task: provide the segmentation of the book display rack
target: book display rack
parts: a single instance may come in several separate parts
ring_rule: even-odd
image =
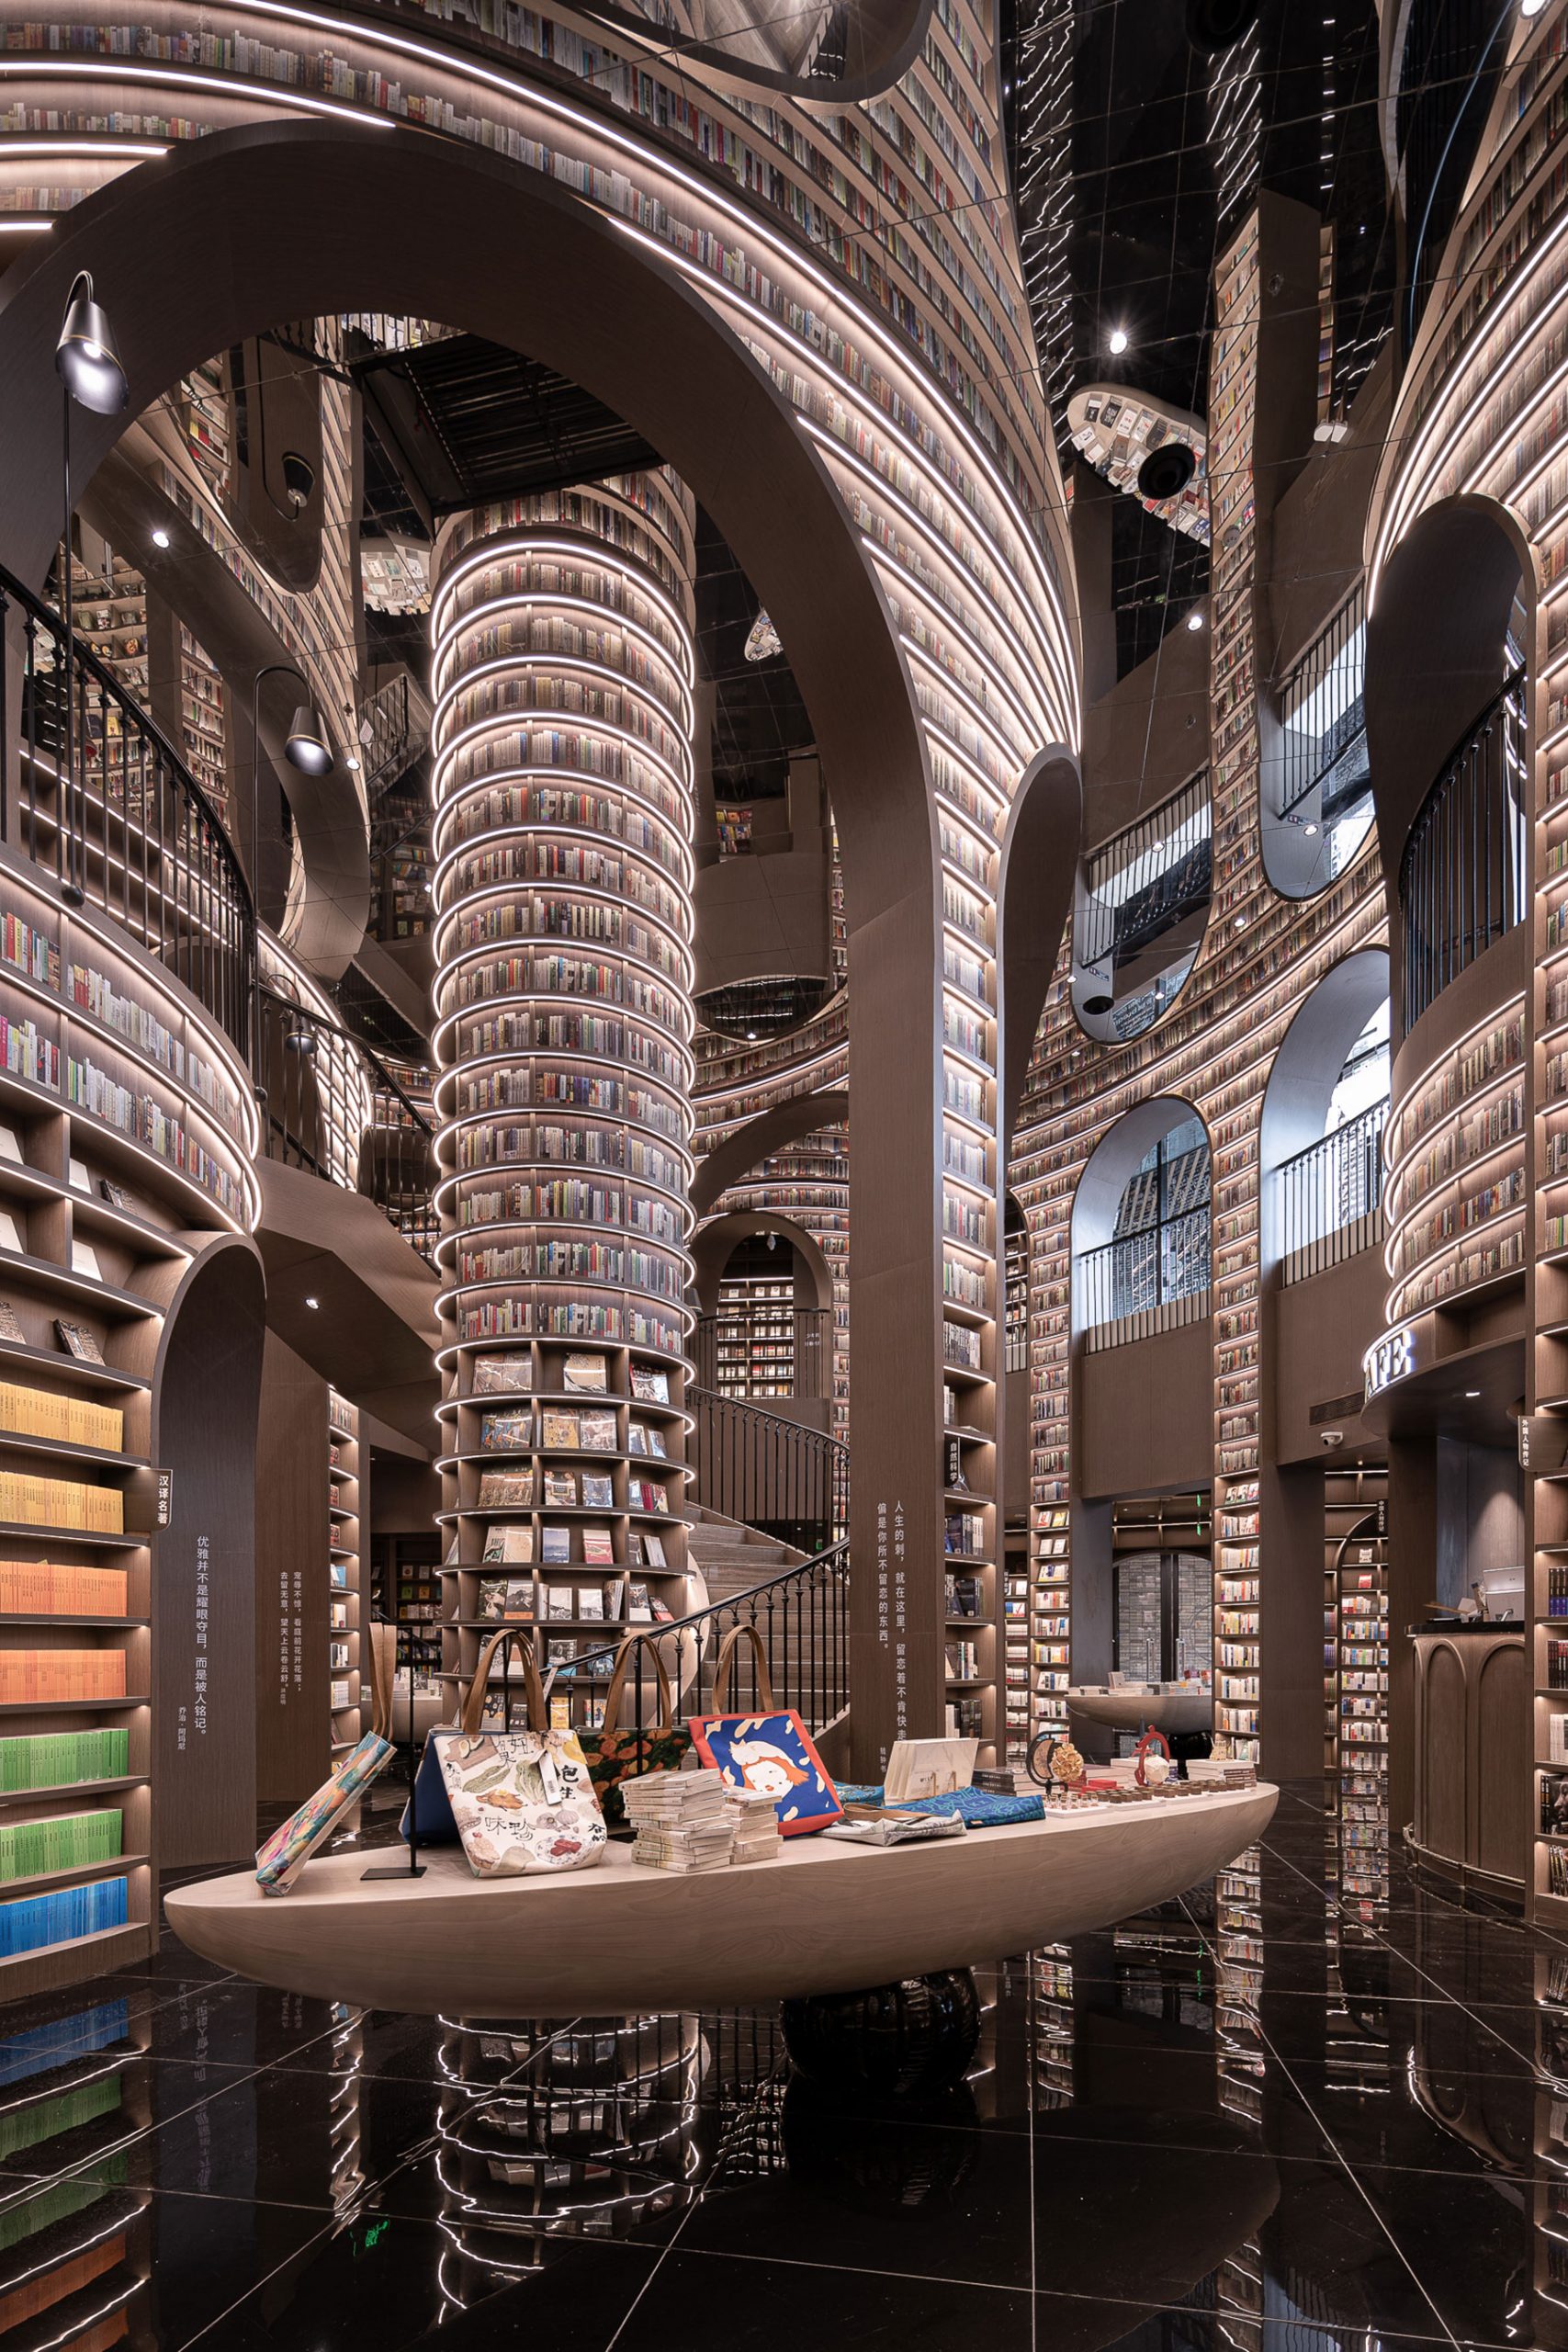
[[[334,1758],[357,1744],[367,1725],[367,1661],[364,1655],[362,1564],[363,1497],[358,1408],[334,1390],[328,1389],[328,1464],[329,1698],[332,1753]]]
[[[795,1291],[792,1251],[786,1250],[771,1269],[761,1263],[737,1272],[735,1259],[719,1282],[715,1380],[720,1394],[759,1399],[793,1396],[796,1389],[795,1331]]]
[[[65,911],[0,856],[0,1998],[12,1999],[140,1958],[155,1945],[152,1613],[157,1478],[151,1458],[153,1388],[164,1307],[206,1232],[250,1228],[256,1216],[254,1101],[231,1048],[200,1023],[190,1003],[90,910]]]
[[[585,1721],[602,1702],[606,1624],[684,1614],[687,1597],[684,1509],[691,1155],[692,508],[682,487],[666,474],[637,476],[467,516],[446,535],[434,602],[436,1028],[442,1346],[445,1678],[462,1686],[495,1619],[545,1620],[544,1662],[575,1668],[558,1694]]]

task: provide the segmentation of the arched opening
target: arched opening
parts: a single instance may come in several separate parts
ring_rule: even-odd
[[[1297,1012],[1275,1057],[1264,1099],[1260,1143],[1263,1266],[1279,1265],[1286,1283],[1302,1279],[1371,1246],[1379,1238],[1382,1166],[1382,1137],[1388,1107],[1390,1069],[1388,954],[1380,948],[1348,956],[1328,973]]]
[[[1439,993],[1523,919],[1527,888],[1526,707],[1534,629],[1534,560],[1513,518],[1490,500],[1462,496],[1431,506],[1416,519],[1383,564],[1367,631],[1365,703],[1368,746],[1390,918],[1394,1039],[1402,1041]]]
[[[1212,873],[1212,818],[1208,774],[1203,770],[1154,810],[1096,848],[1084,860],[1078,874],[1074,924],[1073,1005],[1081,1028],[1100,1043],[1120,1043],[1143,1035],[1168,1011],[1196,960],[1208,918]]]
[[[820,1244],[800,1225],[778,1213],[740,1210],[714,1219],[693,1238],[693,1254],[698,1320],[692,1340],[698,1386],[721,1396],[756,1402],[823,1398],[830,1393],[832,1346],[832,1278]]]
[[[1305,898],[1326,887],[1350,865],[1371,831],[1374,816],[1365,712],[1366,626],[1364,591],[1359,582],[1284,676],[1275,697],[1259,698],[1261,845],[1266,873],[1274,888],[1286,897]]]
[[[1159,1097],[1127,1113],[1101,1141],[1084,1170],[1075,1198],[1073,1216],[1073,1322],[1088,1349],[1100,1350],[1200,1319],[1208,1313],[1210,1276],[1210,1148],[1206,1127],[1193,1105],[1178,1097]]]

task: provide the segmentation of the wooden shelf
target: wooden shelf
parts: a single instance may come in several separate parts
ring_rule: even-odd
[[[146,1865],[151,1858],[146,1852],[136,1852],[97,1861],[22,1878],[0,1879],[0,1902],[48,1891],[52,1888],[89,1883],[94,1880],[130,1873],[132,1869]],[[14,1957],[31,1957],[27,1954]]]

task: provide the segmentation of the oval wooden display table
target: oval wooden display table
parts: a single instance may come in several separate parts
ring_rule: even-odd
[[[627,1845],[613,1845],[602,1865],[559,1878],[476,1880],[458,1849],[422,1849],[423,1879],[365,1883],[366,1850],[309,1861],[294,1894],[264,1897],[248,1871],[179,1888],[164,1898],[168,1923],[193,1951],[263,1983],[294,1992],[419,2014],[567,2016],[757,2003],[858,1988],[997,1958],[1108,1925],[1177,1894],[1221,1867],[1260,1835],[1275,1810],[1277,1790],[1260,1787],[1092,1811],[902,1849],[863,1849],[816,1835],[787,1840],[780,1859],[685,1877],[636,1865]]]
[[[1183,1734],[1212,1729],[1213,1702],[1212,1690],[1169,1691],[1114,1690],[1069,1689],[1066,1695],[1069,1710],[1103,1727],[1136,1734],[1152,1725],[1167,1733]]]

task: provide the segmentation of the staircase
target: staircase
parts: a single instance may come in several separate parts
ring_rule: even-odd
[[[694,1503],[688,1534],[688,1555],[705,1581],[708,1602],[715,1605],[782,1575],[789,1567],[802,1564],[807,1555],[748,1525],[699,1503]]]

